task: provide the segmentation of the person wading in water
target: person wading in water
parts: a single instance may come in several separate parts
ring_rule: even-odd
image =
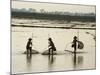
[[[47,39],[49,40],[49,55],[52,50],[52,54],[53,56],[53,51],[56,51],[56,48],[51,38]]]
[[[74,49],[74,53],[76,53],[77,43],[78,41],[76,36],[74,36],[72,44],[72,46]]]
[[[32,53],[32,40],[33,39],[29,38],[26,46],[27,53],[31,53],[30,54]]]

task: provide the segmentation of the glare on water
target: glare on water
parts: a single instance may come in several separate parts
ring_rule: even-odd
[[[73,29],[66,29],[48,28],[36,28],[18,27],[12,27],[12,72],[15,73],[24,73],[37,72],[41,72],[58,71],[72,70],[87,69],[94,69],[95,67],[95,41],[94,36],[86,33],[88,32],[94,35],[95,35],[95,30],[91,30]],[[28,55],[22,54],[26,49],[26,44],[28,40],[30,37],[34,40],[32,40],[33,45],[33,49],[38,50],[36,51],[42,52],[48,49],[48,38],[50,37],[52,38],[55,45],[57,49],[57,51],[62,52],[64,52],[64,54],[60,55],[48,56],[44,56],[40,54]],[[78,36],[79,40],[83,42],[84,44],[84,49],[78,51],[84,52],[82,53],[74,54],[64,51],[67,50],[73,51],[73,48],[71,47],[71,43],[75,35]],[[32,25],[39,25],[41,20],[35,20],[31,21],[25,22]],[[47,26],[51,24],[51,21],[42,21],[42,23],[46,23]],[[50,26],[58,25],[56,24],[53,20],[54,24]],[[12,22],[17,24],[15,20]],[[72,22],[75,23],[77,22]],[[61,24],[64,25],[66,24]],[[22,20],[21,22],[23,22]],[[80,23],[79,21],[78,23]]]

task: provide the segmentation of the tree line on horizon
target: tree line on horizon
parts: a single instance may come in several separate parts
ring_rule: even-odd
[[[32,8],[27,8],[29,9],[23,8],[20,9],[16,8],[12,8],[11,12],[22,12],[26,13],[24,12],[29,13],[38,13],[47,14],[51,14],[62,15],[66,15],[79,16],[95,16],[96,14],[92,12],[90,13],[79,13],[75,12],[77,13],[69,12],[57,11],[45,11],[45,9],[40,9],[38,12],[36,9]]]

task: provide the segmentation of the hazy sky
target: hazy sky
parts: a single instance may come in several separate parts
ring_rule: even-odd
[[[32,8],[33,8],[37,10],[38,12],[40,9],[44,9],[46,11],[59,11],[68,12],[72,12],[75,13],[73,12],[82,13],[91,13],[91,12],[95,13],[95,6],[91,6],[79,5],[75,5],[61,4],[55,4],[47,3],[43,3],[29,2],[16,1],[12,1],[12,8],[21,8],[19,9],[23,8],[27,8],[25,9]]]

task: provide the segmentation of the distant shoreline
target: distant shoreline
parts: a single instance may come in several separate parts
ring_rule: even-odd
[[[11,27],[22,27],[35,28],[53,28],[66,29],[85,29],[92,30],[96,30],[96,28],[91,28],[93,27],[87,28],[79,28],[67,27],[56,27],[44,26],[30,26],[22,25],[18,25],[12,24]]]
[[[96,17],[94,16],[88,16],[90,15],[86,16],[85,15],[83,16],[79,15],[81,16],[75,15],[66,15],[52,14],[39,13],[35,13],[21,12],[16,12],[12,11],[11,16],[13,18],[19,18],[19,19],[23,18],[34,19],[32,18],[36,19],[40,19],[53,20],[60,20],[58,21],[63,20],[64,20],[69,22],[74,21],[89,22],[95,22],[96,21]]]

